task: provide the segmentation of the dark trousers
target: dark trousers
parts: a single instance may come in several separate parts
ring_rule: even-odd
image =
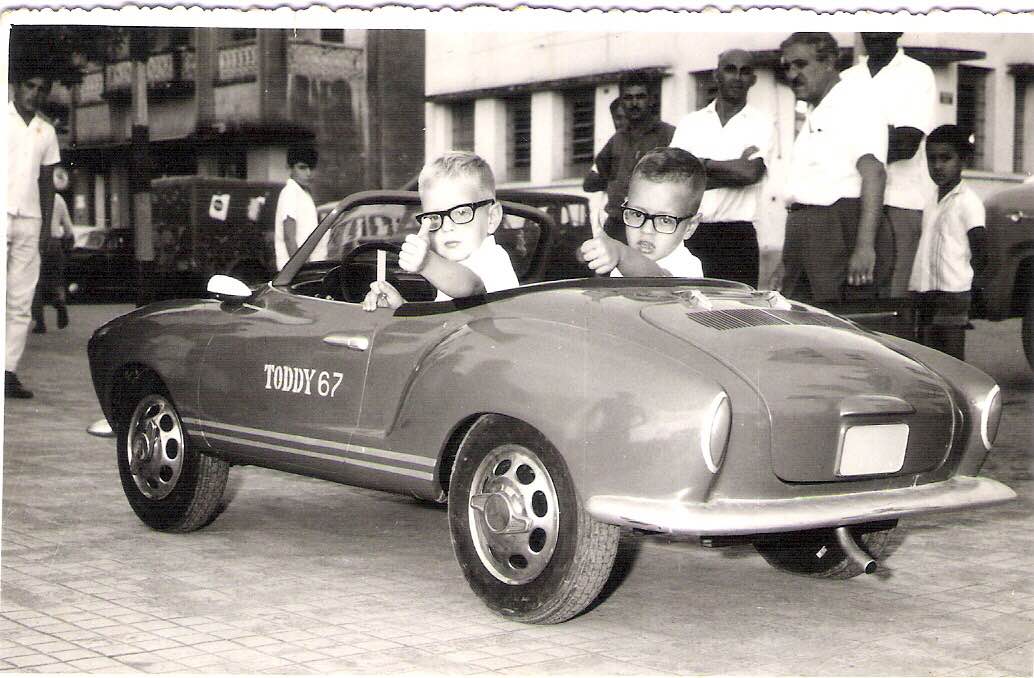
[[[608,215],[607,219],[604,223],[604,232],[610,237],[622,243],[627,244],[626,233],[626,227],[621,218]]]
[[[856,198],[844,198],[829,206],[804,205],[794,204],[789,208],[783,252],[784,273],[781,291],[787,296],[804,301],[824,302],[868,298],[889,298],[894,256],[894,243],[890,225],[882,211],[875,239],[876,261],[872,285],[853,287],[847,285],[848,264],[855,245],[862,202]]]
[[[686,242],[687,249],[701,260],[704,275],[709,278],[717,278],[741,282],[757,287],[759,270],[759,247],[756,233],[753,223],[741,221],[735,222],[722,222],[700,223],[694,233]]]
[[[960,360],[965,360],[965,330],[967,325],[971,300],[971,292],[953,292],[931,291],[912,294],[916,327],[916,339],[925,346],[938,350]]]

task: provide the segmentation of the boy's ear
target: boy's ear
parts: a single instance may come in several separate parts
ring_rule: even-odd
[[[495,233],[501,222],[503,214],[503,209],[501,204],[497,199],[489,208],[489,227],[487,233],[491,235]]]
[[[688,240],[693,234],[697,228],[700,222],[702,215],[699,211],[691,217],[689,225],[684,233],[683,240]]]

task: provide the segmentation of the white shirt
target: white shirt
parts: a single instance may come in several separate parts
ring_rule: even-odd
[[[716,110],[716,102],[712,101],[708,106],[684,116],[678,124],[670,145],[684,149],[701,158],[720,161],[739,159],[747,147],[754,146],[759,149],[751,158],[761,158],[767,166],[772,149],[774,136],[774,120],[768,114],[747,105],[722,125]],[[746,186],[709,189],[705,192],[700,207],[703,222],[754,221],[758,206],[762,181]]]
[[[683,245],[679,244],[673,251],[655,262],[660,267],[675,277],[704,278],[701,261],[696,257]],[[625,277],[616,267],[610,273],[610,277]]]
[[[518,287],[519,283],[508,255],[504,248],[497,244],[493,235],[488,235],[474,252],[467,258],[458,262],[473,272],[481,279],[487,293]],[[453,299],[439,290],[435,301],[445,301]]]
[[[311,195],[295,181],[289,178],[279,195],[276,210],[274,232],[274,245],[277,269],[282,269],[290,257],[284,240],[283,223],[287,217],[293,218],[296,226],[295,239],[299,248],[318,225],[317,210]],[[318,261],[327,259],[327,240],[326,235],[309,256],[308,261]]]
[[[27,125],[12,102],[9,102],[7,133],[8,176],[7,183],[7,214],[14,216],[42,218],[38,180],[41,166],[53,165],[61,161],[56,133],[53,126],[36,115]]]
[[[859,198],[861,193],[861,177],[856,166],[858,159],[869,153],[882,163],[886,161],[888,141],[887,128],[876,102],[869,83],[856,79],[837,83],[807,115],[794,142],[787,181],[787,202],[817,205],[831,205],[841,198]]]
[[[846,80],[856,78],[872,84],[887,125],[894,127],[913,127],[928,135],[933,130],[937,98],[935,78],[932,69],[927,65],[906,55],[900,48],[894,58],[873,77],[868,69],[866,56],[858,64],[842,72],[841,77]],[[887,166],[887,177],[884,201],[886,205],[907,209],[922,209],[933,187],[927,172],[924,143],[921,143],[914,157],[893,162]]]
[[[958,185],[940,200],[934,196],[923,210],[922,230],[914,262],[909,286],[910,290],[920,292],[932,291],[963,292],[971,289],[973,274],[968,236],[968,230],[977,227],[985,227],[985,208],[979,197],[961,180]]]

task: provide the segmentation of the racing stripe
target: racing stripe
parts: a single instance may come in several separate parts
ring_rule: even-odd
[[[433,479],[433,474],[423,471],[405,468],[391,462],[398,462],[434,468],[437,460],[421,456],[390,451],[358,445],[354,445],[297,435],[186,417],[181,420],[186,424],[199,427],[206,437],[317,458],[343,462],[429,480]],[[270,442],[230,435],[227,433],[237,433],[268,438],[285,442],[337,450],[379,458],[388,463],[380,463],[297,448],[274,444]]]

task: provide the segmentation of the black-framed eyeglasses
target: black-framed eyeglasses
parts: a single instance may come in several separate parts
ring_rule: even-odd
[[[483,200],[471,203],[457,205],[446,210],[432,211],[417,214],[413,217],[421,227],[426,226],[430,232],[436,231],[442,227],[446,215],[455,225],[462,225],[472,221],[477,209],[495,202],[494,197]]]
[[[694,219],[697,215],[693,214],[680,217],[664,214],[650,214],[629,206],[626,201],[622,203],[622,218],[625,225],[634,228],[641,228],[647,220],[651,221],[655,231],[662,234],[674,234],[683,221]]]

